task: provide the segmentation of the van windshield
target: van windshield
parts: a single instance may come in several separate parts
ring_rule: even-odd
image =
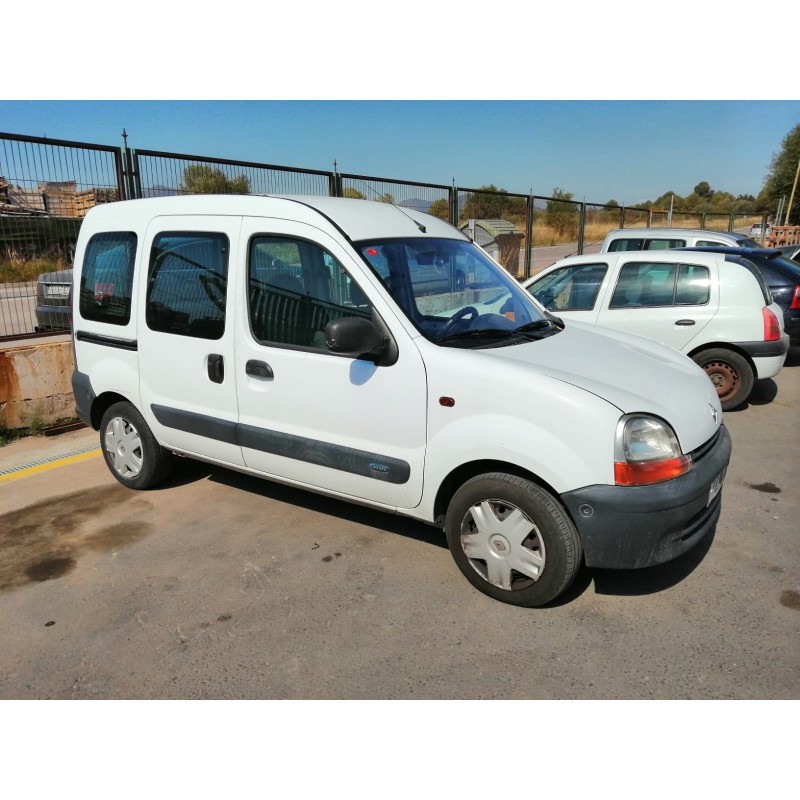
[[[356,248],[415,326],[427,339],[440,345],[475,348],[508,345],[552,335],[563,329],[563,323],[537,305],[510,275],[497,265],[476,245],[462,240],[410,238],[357,243]]]

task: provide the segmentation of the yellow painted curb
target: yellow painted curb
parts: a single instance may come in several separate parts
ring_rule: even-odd
[[[8,472],[4,474],[0,474],[0,484],[8,482],[59,467],[76,463],[96,457],[102,453],[99,447],[88,451],[70,455]]]

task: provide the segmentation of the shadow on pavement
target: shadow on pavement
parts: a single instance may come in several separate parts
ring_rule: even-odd
[[[437,528],[415,520],[328,497],[306,490],[298,489],[275,482],[207,465],[201,465],[201,469],[195,473],[196,477],[187,476],[187,483],[207,476],[211,481],[299,507],[317,513],[328,515],[447,549],[447,544],[443,531]]]
[[[445,549],[447,545],[444,532],[437,528],[412,519],[368,508],[299,489],[188,459],[180,459],[170,480],[152,491],[186,485],[205,479],[253,494],[306,509],[312,512],[327,515]],[[608,570],[583,567],[569,590],[544,608],[555,608],[568,604],[586,592],[593,582],[596,595],[638,596],[657,593],[680,583],[698,567],[708,552],[715,537],[715,530],[686,554],[668,563],[638,570]]]

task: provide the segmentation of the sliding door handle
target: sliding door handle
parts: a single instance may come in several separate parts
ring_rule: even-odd
[[[265,362],[257,360],[248,360],[246,364],[246,374],[253,377],[272,379],[274,378],[273,370],[270,365]]]
[[[207,372],[209,380],[216,383],[222,383],[224,379],[224,357],[219,354],[209,354],[207,361]]]

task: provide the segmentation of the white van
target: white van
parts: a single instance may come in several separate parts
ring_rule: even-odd
[[[382,203],[321,197],[202,196],[118,202],[91,209],[82,225],[76,252],[73,332],[76,360],[73,385],[78,415],[100,432],[101,447],[113,476],[124,485],[139,490],[166,479],[175,453],[442,526],[455,562],[475,587],[498,600],[522,606],[542,606],[566,590],[580,567],[638,568],[671,560],[695,546],[715,525],[722,507],[720,490],[731,450],[716,392],[704,372],[685,356],[641,337],[560,320],[541,307],[519,284],[456,228],[432,216]]]
[[[599,251],[603,253],[610,252],[652,250],[664,250],[688,247],[760,247],[757,241],[742,234],[700,229],[662,228],[627,228],[610,231],[606,236]]]

